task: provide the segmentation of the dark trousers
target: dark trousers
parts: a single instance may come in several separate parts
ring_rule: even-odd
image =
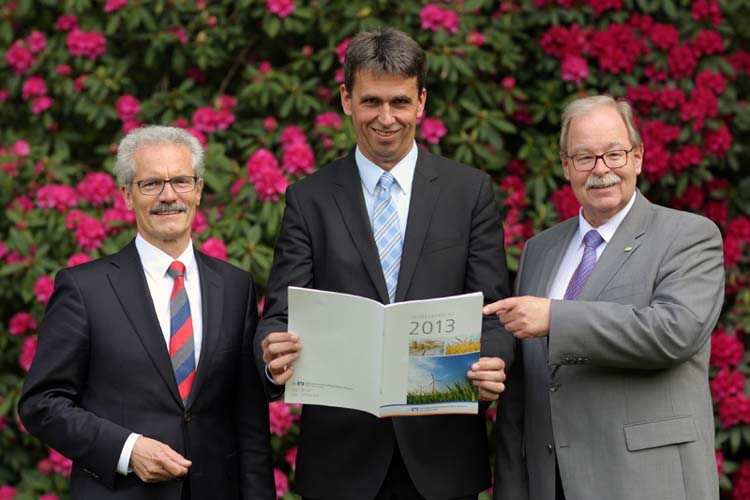
[[[562,485],[558,464],[555,458],[555,500],[565,500],[565,496],[564,491]]]
[[[383,484],[373,500],[427,500],[419,492],[411,479],[401,456],[398,446],[395,446],[394,453],[386,477]],[[476,494],[449,500],[477,500],[478,495]],[[303,498],[303,500],[314,500],[309,498]],[[323,499],[314,499],[317,500],[325,500]]]

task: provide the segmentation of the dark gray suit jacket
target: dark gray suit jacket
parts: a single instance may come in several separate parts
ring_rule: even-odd
[[[429,499],[454,498],[482,491],[491,485],[484,416],[449,415],[379,419],[365,412],[306,404],[303,410],[296,475],[296,490],[309,498],[365,500],[374,496],[383,482],[397,442],[412,479],[423,496]],[[489,302],[509,295],[501,222],[488,175],[420,149],[415,171],[396,297],[398,301],[430,298],[481,291]],[[388,295],[363,196],[360,177],[352,153],[289,188],[282,229],[276,247],[264,314],[255,339],[259,370],[264,369],[260,342],[269,332],[287,330],[287,287],[291,285],[352,294],[388,303]],[[495,318],[485,318],[482,335],[482,353],[512,361],[512,339]]]
[[[517,344],[519,360],[509,376],[506,393],[501,396],[498,424],[498,452],[494,499],[554,500],[556,455],[566,495],[570,500],[700,500],[719,499],[714,449],[714,421],[708,384],[709,338],[721,310],[725,290],[721,236],[715,225],[701,216],[653,205],[636,191],[636,201],[600,257],[577,301],[552,300],[549,338],[523,340]],[[518,295],[546,296],[567,246],[579,223],[574,217],[532,238],[524,249],[517,284]]]
[[[193,462],[189,474],[192,498],[253,499],[275,499],[270,452],[267,403],[252,358],[252,338],[258,318],[252,276],[238,268],[196,251],[203,306],[203,343],[195,380],[186,408],[179,395],[167,350],[135,245],[133,241],[119,253],[58,272],[55,288],[40,330],[36,355],[24,384],[18,412],[29,431],[72,460],[71,497],[75,499],[180,500],[183,480],[146,484],[133,473],[123,477],[115,471],[126,438],[132,431],[165,443]]]

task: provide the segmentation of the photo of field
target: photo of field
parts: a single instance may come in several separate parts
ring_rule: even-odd
[[[409,356],[443,356],[445,349],[445,339],[437,339],[433,340],[409,341]]]
[[[461,337],[454,337],[447,340],[445,348],[445,354],[450,355],[477,352],[480,350],[481,345],[480,338],[480,334]]]
[[[408,385],[407,404],[419,404],[441,402],[460,402],[477,401],[477,391],[467,378],[466,373],[470,368],[471,364],[479,358],[477,353],[446,356],[414,357],[409,357]]]

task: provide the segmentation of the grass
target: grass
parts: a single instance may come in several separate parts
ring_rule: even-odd
[[[411,393],[407,394],[407,404],[421,404],[452,401],[477,401],[477,389],[468,381],[463,382],[455,382],[443,391],[427,392]]]
[[[481,343],[479,339],[475,339],[471,340],[462,340],[450,343],[446,346],[445,351],[445,355],[454,354],[461,354],[479,351],[481,347]]]

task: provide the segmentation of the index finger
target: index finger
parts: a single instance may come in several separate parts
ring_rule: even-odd
[[[506,311],[513,307],[514,302],[514,298],[506,298],[484,306],[483,309],[483,314],[486,315],[501,313]]]
[[[475,371],[491,370],[493,371],[500,370],[504,369],[505,365],[504,360],[498,357],[480,357],[478,361],[472,364],[472,370]]]
[[[272,332],[263,339],[262,344],[265,347],[272,343],[287,342],[296,342],[299,340],[299,336],[292,332]]]

